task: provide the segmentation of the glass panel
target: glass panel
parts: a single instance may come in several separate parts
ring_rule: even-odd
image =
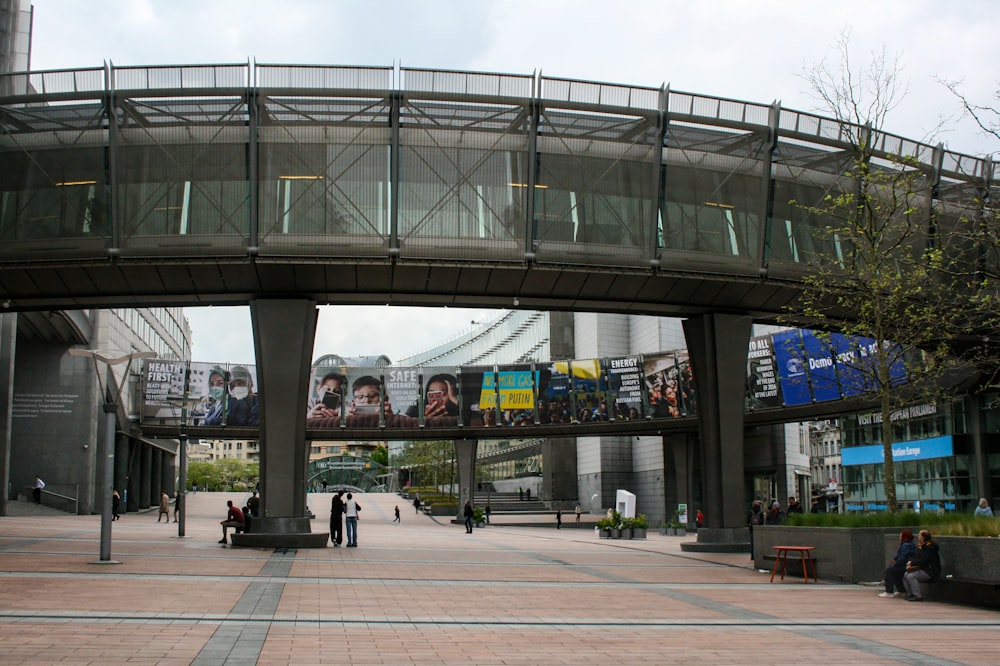
[[[249,232],[249,185],[247,115],[245,103],[239,99],[214,98],[201,100],[156,100],[122,99],[117,109],[119,149],[117,171],[122,254],[130,256],[189,256],[193,254],[245,254]]]
[[[524,214],[527,191],[527,158],[524,152],[411,144],[401,149],[401,170],[399,228],[401,255],[411,257],[520,259],[524,251]],[[415,142],[422,133],[405,132],[404,143]]]
[[[436,102],[412,100],[401,108],[399,210],[399,242],[401,256],[453,259],[523,260],[525,248],[525,209],[529,168],[527,149],[528,116],[525,107],[513,105]]]

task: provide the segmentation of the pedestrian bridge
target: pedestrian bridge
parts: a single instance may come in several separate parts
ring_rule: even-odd
[[[318,304],[379,304],[618,312],[681,317],[699,393],[698,427],[707,514],[724,527],[742,526],[745,355],[752,321],[771,321],[794,304],[801,281],[819,256],[841,256],[838,243],[822,238],[823,221],[808,212],[830,194],[854,190],[845,174],[856,159],[859,140],[871,149],[871,169],[910,169],[922,177],[923,193],[912,200],[935,225],[977,225],[999,194],[993,162],[781,106],[654,88],[572,80],[533,74],[502,74],[385,67],[249,64],[113,67],[0,75],[0,311],[23,313],[33,325],[49,311],[65,313],[84,308],[250,304],[261,384],[262,481],[276,533],[303,527],[306,421],[308,374]],[[473,479],[474,438],[492,434],[484,424],[482,433],[469,429],[457,446],[462,478]],[[628,427],[661,430],[688,418],[631,420]],[[563,423],[531,429],[533,437],[581,431]],[[82,345],[90,342],[70,314],[64,324]],[[352,431],[354,438],[382,439],[385,428]],[[587,424],[593,435],[622,427],[616,422]]]
[[[245,304],[255,299],[301,297],[320,303],[495,307],[627,312],[677,316],[726,311],[769,320],[795,299],[795,282],[818,253],[837,251],[816,238],[816,221],[803,207],[846,185],[843,174],[855,155],[850,139],[863,129],[780,106],[653,88],[542,76],[401,68],[246,64],[104,67],[0,75],[0,304],[9,311],[153,305]],[[880,131],[869,137],[879,157],[904,156],[926,176],[926,204],[941,216],[965,219],[997,179],[993,163]]]

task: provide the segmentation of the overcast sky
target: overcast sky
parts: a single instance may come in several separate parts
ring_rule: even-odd
[[[630,0],[625,2],[575,0],[433,1],[240,0],[35,0],[32,69],[99,67],[105,61],[123,65],[261,62],[270,63],[401,66],[529,74],[537,70],[552,76],[655,87],[667,83],[671,89],[765,103],[779,100],[787,108],[821,112],[801,74],[825,58],[835,66],[840,60],[832,45],[845,28],[850,28],[853,62],[866,65],[883,46],[892,57],[898,55],[910,92],[886,123],[886,130],[915,139],[941,141],[953,150],[978,155],[1000,149],[961,118],[958,103],[936,79],[960,80],[965,93],[980,104],[991,104],[1000,79],[1000,4],[992,0],[906,0],[807,2],[801,0],[715,1]],[[493,315],[485,310],[374,308],[351,308],[347,316],[322,308],[314,354],[336,353],[346,356],[385,354],[394,360],[424,350]],[[247,362],[254,360],[248,308],[203,308],[187,310],[193,328],[194,361]],[[947,118],[946,132],[934,131]]]

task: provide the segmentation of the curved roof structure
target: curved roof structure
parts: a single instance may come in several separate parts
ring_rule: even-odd
[[[120,67],[0,75],[0,304],[15,310],[149,304],[185,305],[243,303],[258,297],[306,297],[321,303],[379,303],[632,312],[681,316],[711,311],[747,313],[766,319],[795,297],[795,281],[820,248],[809,215],[789,201],[818,202],[835,185],[852,157],[851,128],[833,119],[765,104],[660,89],[527,75],[378,67],[242,64]],[[928,205],[956,219],[996,186],[993,163],[886,133],[873,133],[877,156],[906,156],[925,177]]]

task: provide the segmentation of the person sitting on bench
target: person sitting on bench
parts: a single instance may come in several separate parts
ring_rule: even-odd
[[[242,530],[245,525],[245,520],[243,512],[239,508],[234,506],[230,499],[227,503],[228,511],[227,518],[221,522],[223,537],[218,543],[227,544],[227,533],[226,531],[228,527],[233,527],[235,532]]]

